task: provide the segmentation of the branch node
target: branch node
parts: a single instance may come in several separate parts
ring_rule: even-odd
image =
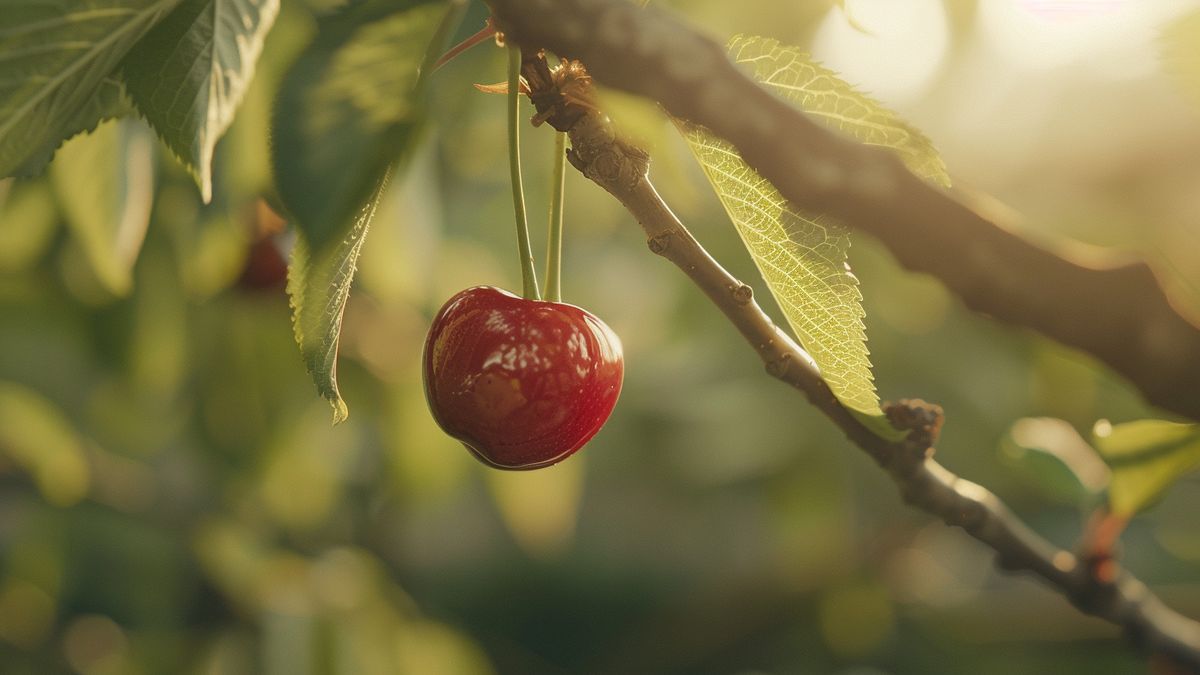
[[[908,432],[905,443],[910,453],[920,459],[932,457],[934,448],[940,435],[940,431],[944,421],[944,412],[941,406],[918,399],[902,399],[896,402],[887,402],[882,406],[886,417],[895,429]]]
[[[739,305],[747,305],[753,298],[753,290],[748,284],[742,283],[737,285],[731,285],[729,288],[733,301]]]
[[[671,238],[675,232],[669,231],[652,237],[647,240],[647,244],[650,251],[657,255],[664,255],[669,247]]]
[[[785,353],[777,358],[766,363],[766,372],[773,377],[781,379],[786,375],[791,362],[791,354]]]

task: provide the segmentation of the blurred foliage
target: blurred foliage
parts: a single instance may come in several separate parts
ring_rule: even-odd
[[[1116,425],[1103,420],[1098,422],[1094,431],[1095,443],[1098,451],[1112,469],[1109,491],[1111,509],[1116,516],[1128,517],[1158,501],[1169,486],[1182,475],[1200,466],[1200,427],[1194,424],[1181,424],[1158,420],[1139,420]]]
[[[1097,452],[1068,421],[1055,418],[1024,418],[1014,423],[1002,445],[1003,456],[1026,475],[1027,480],[1041,488],[1049,498],[1086,508],[1096,506],[1096,498],[1110,486],[1111,474]]]
[[[567,184],[565,298],[597,313],[622,336],[628,362],[624,394],[610,423],[584,452],[560,466],[533,474],[491,473],[438,431],[426,411],[419,375],[420,344],[432,313],[452,293],[474,283],[516,287],[502,102],[469,86],[502,79],[501,50],[478,47],[431,79],[429,129],[379,205],[343,322],[340,385],[355,402],[355,417],[333,429],[296,352],[279,265],[294,240],[262,198],[273,200],[268,128],[274,93],[331,2],[283,3],[238,116],[215,151],[212,202],[204,205],[189,172],[164,150],[139,150],[139,122],[110,123],[78,141],[110,154],[91,168],[57,161],[47,177],[0,184],[0,673],[433,673],[681,672],[878,673],[1146,672],[1113,628],[1086,618],[1039,585],[995,571],[989,554],[963,535],[902,507],[888,479],[794,394],[763,375],[755,355],[678,273],[646,253],[640,235],[612,199],[572,171]],[[1024,215],[1031,231],[1144,253],[1180,280],[1196,271],[1200,111],[1157,66],[1155,40],[1132,38],[1135,10],[1052,22],[1013,5],[1009,18],[1024,29],[1019,60],[995,3],[950,3],[948,55],[918,88],[883,101],[930,135],[960,185],[974,186]],[[1131,389],[1089,358],[967,312],[936,281],[902,271],[876,243],[859,237],[849,252],[862,288],[877,382],[884,398],[918,395],[946,406],[941,458],[954,470],[995,490],[1032,526],[1062,546],[1073,546],[1083,523],[1078,507],[1050,495],[1006,456],[1008,430],[1020,417],[1059,417],[1076,430],[1156,416]],[[861,40],[897,51],[931,36],[890,32],[865,3],[844,2],[862,29],[831,41],[847,20],[834,3],[743,3],[693,0],[670,3],[712,34],[757,33],[797,45],[849,45],[815,54],[868,92],[879,64],[847,57]],[[1125,532],[1124,561],[1183,612],[1200,617],[1198,483],[1187,478]],[[614,96],[617,121],[629,110],[654,153],[657,184],[678,214],[731,271],[762,289],[753,264],[681,140],[651,108]],[[547,205],[552,133],[524,133],[528,201]],[[1094,30],[1105,36],[1050,59],[1038,36]],[[1111,68],[1103,55],[1121,48],[1147,56],[1145,68]],[[485,10],[473,3],[459,37],[481,26]],[[1136,25],[1165,26],[1176,17],[1164,11]]]

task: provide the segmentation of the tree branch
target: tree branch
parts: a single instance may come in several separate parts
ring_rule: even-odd
[[[822,127],[739,72],[718,45],[657,8],[640,9],[626,0],[489,0],[500,28],[522,44],[538,45],[582,61],[597,81],[656,100],[674,115],[705,126],[736,146],[745,160],[792,202],[878,237],[904,266],[936,276],[971,308],[1011,324],[1029,327],[1066,345],[1088,352],[1131,381],[1154,406],[1200,421],[1200,330],[1172,307],[1149,267],[1142,262],[1104,269],[1069,260],[1013,234],[910,173],[890,151],[862,145]]]
[[[1154,653],[1162,653],[1200,673],[1200,625],[1169,609],[1141,583],[1124,571],[1108,582],[1095,578],[1076,556],[1051,544],[1023,524],[996,496],[980,486],[958,477],[930,458],[942,411],[918,402],[889,409],[889,419],[900,428],[913,430],[904,441],[894,442],[881,438],[839,402],[822,378],[813,360],[755,303],[751,288],[730,274],[704,250],[657,193],[648,176],[649,160],[647,153],[617,137],[607,117],[593,107],[588,74],[571,62],[551,73],[542,55],[526,50],[522,70],[538,113],[534,123],[544,121],[569,134],[572,146],[567,157],[575,168],[617,198],[644,228],[650,250],[674,263],[701,289],[757,352],[769,374],[806,394],[807,399],[890,474],[906,502],[961,528],[996,552],[998,564],[1005,570],[1033,572],[1056,588],[1081,610],[1122,626],[1134,643]],[[921,416],[933,408],[936,420]]]

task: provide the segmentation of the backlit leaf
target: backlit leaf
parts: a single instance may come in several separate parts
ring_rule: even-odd
[[[849,231],[819,214],[805,213],[784,199],[776,189],[746,164],[734,148],[700,127],[679,123],[693,151],[803,347],[810,352],[832,390],[847,407],[869,416],[881,416],[868,353],[858,281],[847,265]],[[928,139],[872,99],[858,92],[799,50],[763,38],[738,36],[729,43],[733,61],[749,69],[756,80],[822,122],[865,143],[894,149],[915,173],[944,185],[949,182],[944,165]]]
[[[1175,423],[1166,421],[1149,419],[1114,425],[1104,422],[1098,423],[1094,432],[1094,445],[1113,472],[1108,496],[1113,514],[1128,517],[1155,503],[1178,478],[1200,466],[1200,425]]]
[[[122,73],[128,92],[139,110],[175,155],[181,159],[195,175],[205,202],[210,201],[212,192],[211,163],[215,145],[233,121],[234,115],[254,75],[256,62],[279,8],[279,0],[186,0],[134,46],[122,62]]]
[[[128,50],[159,20],[177,4],[178,0],[24,0],[4,3],[0,10],[0,127],[0,176],[37,174],[64,139],[95,127],[99,121],[123,113],[119,100],[119,83],[109,77]]]
[[[338,244],[314,254],[301,233],[298,237],[289,264],[287,290],[290,299],[294,334],[307,367],[321,395],[332,404],[335,425],[348,418],[348,409],[339,391],[337,379],[337,358],[343,314],[367,231],[386,186],[390,172],[385,172],[368,201],[354,218],[350,230]]]
[[[288,292],[291,300],[294,332],[307,366],[321,395],[333,405],[335,424],[345,420],[349,411],[337,387],[337,356],[343,313],[367,230],[396,163],[403,158],[423,118],[425,106],[422,64],[443,46],[461,18],[466,2],[434,3],[417,0],[366,0],[323,22],[320,33],[292,67],[283,83],[273,124],[272,158],[281,200],[297,226],[298,238],[289,267]]]

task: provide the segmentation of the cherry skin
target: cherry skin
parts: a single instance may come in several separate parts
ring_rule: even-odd
[[[525,299],[493,287],[482,286],[467,289],[450,298],[434,319],[423,349],[423,374],[426,397],[435,420],[446,433],[459,440],[483,462],[500,469],[534,469],[555,463],[575,453],[597,433],[616,405],[623,379],[623,356],[619,338],[599,319],[576,305]]]

